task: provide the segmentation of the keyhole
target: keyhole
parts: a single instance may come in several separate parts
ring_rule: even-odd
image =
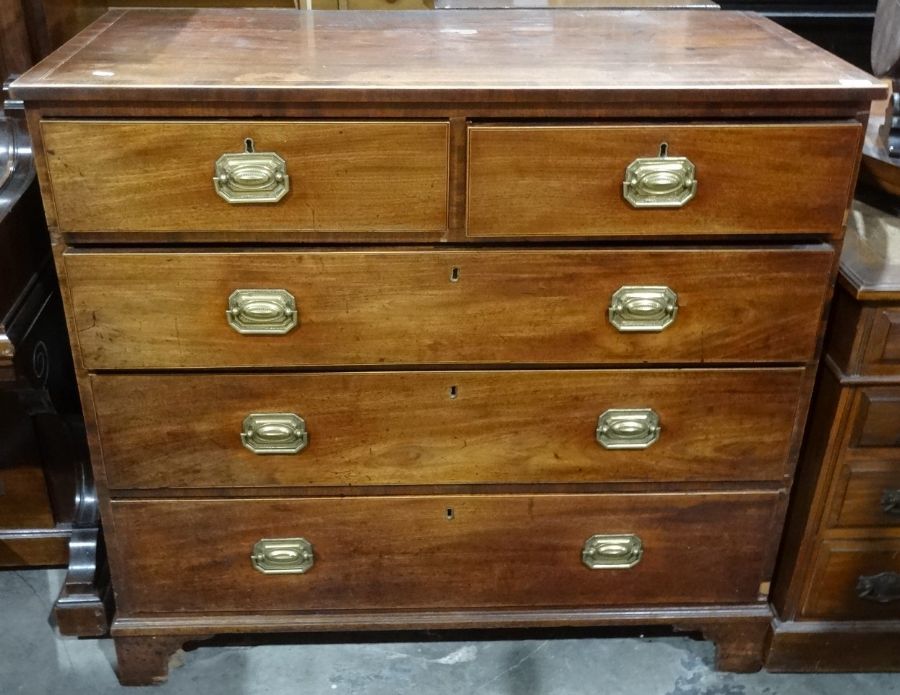
[[[660,144],[659,149],[659,157],[663,158],[667,157],[668,147],[668,143],[664,142]]]
[[[459,267],[454,266],[451,270],[450,275],[450,282],[458,282],[460,277],[460,271]]]
[[[454,510],[453,508],[447,508],[446,511],[446,519],[449,520],[453,520],[455,515]]]
[[[245,145],[245,151],[248,153],[253,153],[255,148],[254,142],[252,138],[246,138],[244,143]]]
[[[458,388],[456,385],[452,385],[449,389],[449,398],[452,399],[456,399],[458,394]]]

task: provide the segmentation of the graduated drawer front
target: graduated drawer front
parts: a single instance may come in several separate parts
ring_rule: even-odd
[[[843,488],[839,494],[837,512],[834,525],[841,527],[880,527],[891,526],[900,527],[900,450],[893,458],[880,461],[861,462],[850,465],[846,474],[848,479],[839,483]]]
[[[828,619],[872,619],[887,620],[900,618],[900,538],[882,540],[860,541],[829,540],[823,541],[818,554],[810,584],[811,590],[802,612],[804,617]]]
[[[770,546],[777,493],[641,494],[305,498],[301,499],[114,501],[111,519],[119,546],[117,607],[124,613],[296,611],[431,608],[654,605],[756,602]],[[312,546],[314,564],[305,574],[263,574],[253,567],[250,554],[258,540],[304,537]],[[639,562],[631,568],[588,569],[581,558],[585,542],[596,534],[627,534],[639,537],[644,550]]]
[[[287,231],[431,232],[446,230],[448,187],[448,126],[446,122],[141,122],[44,121],[41,126],[60,230],[67,232],[224,232]],[[233,204],[220,197],[213,184],[217,161],[223,154],[243,152],[249,137],[256,153],[274,152],[284,160],[290,189],[277,203]]]
[[[783,478],[803,370],[658,370],[311,374],[270,375],[94,376],[92,382],[107,478],[111,488],[151,488],[320,485],[343,486],[490,483],[561,483],[631,481],[776,481]],[[242,437],[248,415],[261,415],[247,422],[250,429],[272,425],[274,414],[293,414],[302,419],[307,438],[287,438],[275,452]],[[658,435],[635,439],[610,434],[599,443],[597,427],[616,416],[628,426],[639,426],[644,414],[627,411],[651,409],[660,422]],[[136,393],[140,394],[140,407],[133,407]]]
[[[732,124],[601,126],[478,126],[469,128],[468,157],[468,237],[561,236],[647,236],[740,234],[841,233],[859,152],[861,127],[856,122],[796,125],[736,125]],[[661,144],[666,143],[668,157],[685,157],[693,164],[692,175],[678,182],[673,198],[679,202],[683,183],[697,181],[694,197],[678,208],[634,208],[622,194],[627,167],[637,159],[658,157]],[[672,181],[644,166],[636,171],[641,180],[656,181],[655,191],[664,193]],[[654,201],[654,196],[640,195],[637,202]]]
[[[805,362],[812,357],[833,258],[831,246],[817,245],[778,249],[700,250],[496,250],[276,252],[68,252],[65,263],[79,345],[87,369],[195,368],[265,366],[448,364],[708,363]],[[245,335],[231,327],[225,317],[232,292],[243,288],[284,289],[295,298],[299,326],[284,335]],[[620,332],[608,319],[612,295],[624,285],[668,286],[677,293],[677,313],[672,323],[659,332]]]

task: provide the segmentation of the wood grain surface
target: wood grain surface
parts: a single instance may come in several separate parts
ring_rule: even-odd
[[[218,500],[198,500],[189,506],[173,501],[113,501],[112,523],[127,545],[122,554],[117,602],[121,614],[257,611],[300,611],[434,608],[608,606],[755,602],[757,597],[776,493],[720,493],[716,494],[452,496]],[[262,538],[304,537],[312,543],[316,561],[308,574],[262,575],[251,566],[251,547]],[[589,570],[581,561],[582,544],[593,534],[638,534],[645,545],[642,561],[631,569]]]
[[[16,82],[13,93],[20,98],[66,100],[311,101],[368,103],[521,101],[586,102],[627,99],[665,104],[702,101],[735,102],[859,102],[884,95],[885,87],[870,76],[763,18],[745,13],[680,10],[664,12],[516,10],[435,12],[297,12],[290,10],[131,10],[114,10],[100,20],[104,28],[72,50],[53,55]],[[221,39],[229,35],[240,36],[240,43]]]
[[[802,610],[802,618],[849,619],[877,619],[884,620],[900,618],[900,600],[883,603],[863,599],[857,596],[856,588],[859,576],[873,576],[883,572],[900,573],[900,539],[884,540],[823,540],[808,587],[808,595]]]
[[[789,248],[715,249],[502,250],[243,252],[135,252],[69,251],[65,257],[73,315],[84,366],[90,369],[146,369],[333,365],[709,363],[807,362],[813,355],[833,257],[830,245],[793,246]],[[284,288],[296,297],[300,325],[287,335],[241,335],[228,325],[225,314],[229,295],[237,288]],[[623,285],[667,285],[678,293],[679,312],[673,324],[659,333],[621,333],[608,322],[611,295]]]
[[[818,233],[841,234],[863,131],[857,122],[812,125],[666,125],[501,127],[477,126],[469,128],[467,233],[470,237],[537,236],[650,236],[740,234]],[[626,169],[636,158],[658,157],[662,143],[667,144],[669,157],[686,157],[695,165],[696,195],[682,207],[665,209],[633,208],[622,195]]]
[[[441,231],[447,228],[448,182],[448,124],[444,122],[166,122],[44,121],[42,131],[60,229],[67,232],[176,231],[227,231],[244,233],[249,241],[254,231],[302,230],[317,231]],[[216,162],[222,154],[244,152],[246,138],[252,138],[256,152],[274,152],[285,160],[291,191],[275,204],[231,204],[217,194],[212,183]]]
[[[592,482],[778,481],[784,476],[802,369],[776,370],[656,370],[309,374],[255,375],[105,375],[91,378],[106,472],[111,488],[339,486]],[[257,455],[241,443],[242,422],[249,413],[286,413],[304,418],[310,444],[297,454]],[[659,440],[644,450],[605,450],[596,441],[597,418],[609,408],[654,408],[663,427]],[[135,393],[140,393],[141,407],[134,408]]]
[[[845,473],[846,481],[838,479],[835,486],[843,488],[838,496],[834,525],[841,528],[880,527],[900,527],[900,507],[891,514],[883,508],[883,497],[887,491],[900,495],[900,451],[894,460],[888,459],[850,465]]]

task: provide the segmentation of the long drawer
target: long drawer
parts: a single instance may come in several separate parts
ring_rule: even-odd
[[[766,566],[777,496],[774,492],[640,495],[548,495],[307,498],[303,499],[114,501],[111,518],[119,543],[117,606],[125,614],[190,612],[360,610],[366,609],[648,605],[756,602]]]
[[[104,375],[91,378],[108,484],[113,488],[151,488],[319,485],[343,486],[490,483],[516,484],[638,481],[779,481],[785,473],[802,375],[801,369],[748,370],[673,370],[446,372],[249,375]]]
[[[840,233],[851,190],[835,190],[835,183],[852,181],[863,129],[856,122],[800,125],[676,124],[616,126],[476,126],[469,129],[468,156],[468,211],[467,232],[470,237],[562,236],[633,237],[684,235],[707,236],[727,234]]]
[[[252,239],[254,231],[421,232],[447,230],[449,125],[445,122],[278,122],[256,121],[179,122],[49,121],[41,126],[59,225],[63,232],[144,232],[144,237],[160,232],[234,232]]]
[[[86,369],[143,369],[341,365],[456,364],[590,364],[807,362],[813,355],[834,250],[826,244],[777,249],[437,250],[266,252],[67,252],[65,262],[75,325]]]

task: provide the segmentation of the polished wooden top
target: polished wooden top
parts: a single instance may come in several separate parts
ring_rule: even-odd
[[[880,210],[856,200],[849,221],[841,257],[841,281],[859,300],[900,301],[900,217]]]
[[[272,9],[113,10],[17,81],[13,94],[27,100],[100,100],[281,101],[461,103],[544,102],[651,101],[655,103],[712,102],[859,102],[885,94],[883,85],[867,74],[759,16],[744,12],[648,11],[461,10],[452,12],[314,12]]]

